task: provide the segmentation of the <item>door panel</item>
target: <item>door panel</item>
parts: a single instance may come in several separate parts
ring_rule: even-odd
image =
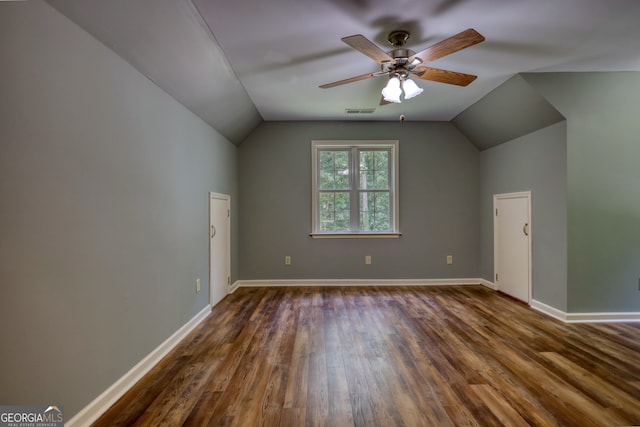
[[[222,300],[227,294],[229,290],[230,258],[229,244],[230,240],[230,201],[229,196],[211,193],[210,198],[210,225],[209,229],[210,249],[210,304],[213,306]]]
[[[494,224],[495,228],[494,233],[496,282],[500,291],[528,303],[530,302],[530,249],[531,227],[529,214],[530,210],[530,193],[517,193],[515,194],[494,196],[495,219]]]

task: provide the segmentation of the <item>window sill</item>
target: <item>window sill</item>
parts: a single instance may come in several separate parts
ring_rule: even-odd
[[[311,233],[310,236],[315,239],[317,238],[321,239],[330,238],[397,238],[401,236],[401,233],[397,232],[385,232],[383,233]]]

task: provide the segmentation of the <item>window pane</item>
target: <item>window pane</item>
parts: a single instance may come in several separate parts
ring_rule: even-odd
[[[361,231],[390,231],[389,214],[389,192],[360,192],[360,227]]]
[[[351,209],[351,201],[349,193],[336,193],[336,231],[347,231],[350,229],[351,225],[350,213]]]
[[[320,154],[319,187],[321,189],[334,189],[335,187],[334,152],[325,151],[321,151]]]
[[[336,152],[335,153],[335,166],[336,170],[342,171],[346,171],[347,175],[348,174],[349,164],[349,153],[346,151],[338,151]]]
[[[349,189],[349,153],[346,151],[336,151],[335,154],[335,189]]]
[[[319,208],[320,206],[320,227],[321,231],[330,231],[334,229],[334,197],[333,193],[320,193]]]
[[[366,170],[362,170],[361,168],[360,173],[360,189],[376,189],[375,184],[374,171]]]
[[[348,211],[350,207],[350,200],[349,193],[347,192],[337,192],[333,194],[335,194],[335,198],[336,210],[339,211],[344,211],[344,210]]]
[[[338,193],[335,193],[335,212],[336,217],[335,230],[338,231],[349,231],[350,227],[350,196],[348,192],[342,192]]]
[[[329,211],[333,212],[334,210],[334,194],[332,193],[320,193],[320,204],[321,212]]]
[[[373,170],[374,168],[374,152],[370,151],[360,151],[360,167],[359,165],[360,170]]]
[[[334,152],[328,151],[320,151],[320,170],[334,171]]]
[[[377,151],[375,154],[375,189],[389,189],[389,151]]]
[[[339,171],[336,173],[335,180],[335,189],[346,190],[350,189],[349,188],[349,179],[348,170],[344,171]]]
[[[361,151],[360,156],[359,183],[360,189],[389,189],[389,174],[388,167],[389,151]]]
[[[389,214],[389,193],[383,192],[375,193],[375,205],[374,222],[373,231],[387,231],[390,229]]]
[[[360,189],[365,189],[374,188],[373,178],[374,160],[373,152],[369,151],[359,151],[359,183]]]
[[[348,231],[350,226],[350,201],[348,192],[322,192],[319,199],[320,217],[320,231]]]
[[[349,231],[350,227],[350,216],[348,211],[346,212],[342,211],[344,212],[336,212],[335,229],[335,231]]]
[[[319,189],[323,190],[342,189],[349,189],[349,153],[346,151],[320,151],[319,185]]]
[[[373,181],[374,181],[375,189],[389,189],[388,171],[384,170],[385,171],[376,171],[374,177]]]
[[[381,171],[385,170],[384,171],[388,170],[388,166],[389,152],[387,151],[378,151],[376,152],[375,153],[375,169]]]
[[[332,171],[320,170],[320,189],[326,190],[330,189],[334,189],[335,186],[334,181],[334,175]]]

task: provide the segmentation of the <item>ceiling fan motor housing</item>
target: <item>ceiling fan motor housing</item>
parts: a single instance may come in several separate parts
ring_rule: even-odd
[[[403,59],[406,64],[408,57],[409,57],[416,53],[409,49],[402,48],[398,48],[389,53],[396,61],[396,63],[400,62]]]
[[[402,30],[394,31],[389,34],[388,39],[391,45],[396,48],[388,53],[388,55],[393,58],[394,66],[390,67],[384,71],[391,71],[396,70],[401,72],[403,67],[407,66],[408,58],[415,54],[415,52],[409,49],[403,47],[406,43],[410,36],[409,32]]]

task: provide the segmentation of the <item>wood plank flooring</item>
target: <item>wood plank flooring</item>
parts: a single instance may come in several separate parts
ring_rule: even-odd
[[[358,287],[242,288],[224,299],[201,325],[96,422],[95,426],[524,426],[619,426],[640,425],[640,324],[563,324],[482,286],[453,286],[449,287]]]

